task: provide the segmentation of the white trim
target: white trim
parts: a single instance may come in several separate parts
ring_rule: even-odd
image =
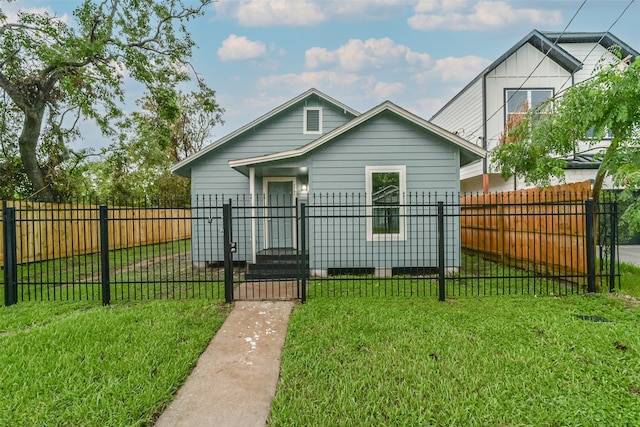
[[[332,131],[325,134],[308,144],[296,149],[273,153],[267,155],[227,161],[231,168],[233,168],[264,163],[272,161],[288,159],[294,158],[302,156],[341,135],[358,126],[367,120],[385,111],[390,111],[400,116],[409,122],[413,123],[432,133],[449,141],[460,148],[481,158],[485,158],[488,155],[486,150],[426,120],[407,111],[388,101],[387,101],[373,108]]]
[[[257,239],[256,208],[255,178],[255,168],[251,167],[249,169],[249,180],[251,203],[251,218],[251,236],[252,258],[252,263],[256,264],[257,248]]]
[[[366,233],[367,241],[403,241],[407,240],[407,232],[405,212],[406,176],[406,166],[400,165],[398,166],[365,166],[366,204]],[[399,225],[399,233],[395,234],[373,234],[373,227],[372,175],[375,172],[384,172],[399,173],[400,188]]]
[[[298,96],[288,101],[233,132],[225,136],[206,147],[170,167],[170,172],[181,175],[182,170],[186,168],[189,164],[238,136],[268,120],[300,102],[311,95],[315,95],[343,110],[346,114],[348,113],[354,116],[359,116],[359,112],[315,89],[311,88]]]
[[[323,111],[322,107],[304,107],[303,112],[303,134],[322,134],[323,130]],[[318,111],[319,115],[318,119],[319,121],[318,126],[318,130],[311,131],[307,129],[308,121],[308,111]]]
[[[263,177],[263,182],[264,208],[264,237],[263,248],[265,249],[269,248],[269,226],[268,222],[270,219],[268,213],[269,202],[268,183],[271,182],[292,182],[292,198],[291,202],[293,207],[297,196],[296,187],[297,177]],[[295,225],[292,220],[292,245],[294,249],[297,248],[297,234]],[[293,216],[297,217],[296,207],[295,206]]]

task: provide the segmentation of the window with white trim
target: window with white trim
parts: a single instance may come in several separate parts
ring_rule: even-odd
[[[365,166],[366,180],[367,214],[367,240],[377,241],[382,240],[406,240],[406,228],[404,212],[404,196],[406,192],[406,166],[401,166]]]
[[[512,115],[524,115],[529,111],[538,107],[546,101],[553,97],[553,89],[519,89],[517,90],[505,90],[505,99],[507,107],[506,118],[506,124],[513,122],[520,122]]]
[[[305,107],[303,117],[303,134],[322,134],[322,107]]]

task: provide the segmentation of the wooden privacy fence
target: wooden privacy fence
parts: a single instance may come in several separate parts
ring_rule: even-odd
[[[100,252],[100,205],[68,204],[40,202],[4,201],[3,206],[15,208],[17,264]],[[191,216],[190,209],[172,208],[108,207],[109,249],[119,249],[186,239],[191,237]],[[0,242],[4,242],[4,226],[0,226]],[[0,251],[0,266],[4,266],[4,251]],[[0,205],[0,219],[3,213]]]
[[[591,197],[591,186],[589,181],[578,183],[561,185],[543,189],[535,189],[471,196],[461,198],[461,243],[463,248],[475,251],[487,258],[493,259],[507,265],[522,267],[532,267],[539,271],[571,275],[587,275],[585,201]]]

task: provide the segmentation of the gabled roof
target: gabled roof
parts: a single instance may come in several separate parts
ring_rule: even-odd
[[[357,117],[360,113],[348,106],[334,99],[314,88],[312,88],[261,116],[244,126],[214,142],[201,150],[173,165],[170,169],[171,172],[182,176],[189,177],[192,163],[246,132],[311,96],[314,95]]]
[[[634,59],[640,55],[640,53],[611,33],[609,32],[579,32],[569,33],[547,32],[542,32],[550,41],[560,43],[598,43],[607,49],[611,48],[613,46],[620,46],[622,58],[625,58],[630,55]]]
[[[300,157],[325,144],[374,117],[384,112],[391,112],[411,123],[442,138],[459,147],[461,151],[461,165],[486,157],[486,150],[404,109],[389,101],[385,102],[358,116],[350,121],[313,141],[296,149],[279,152],[266,155],[228,161],[231,168],[237,168]]]
[[[599,43],[607,49],[615,45],[620,46],[623,58],[631,55],[634,60],[640,53],[636,51],[628,45],[609,32],[589,33],[585,32],[575,33],[542,32],[537,30],[533,30],[527,35],[487,67],[475,78],[431,117],[432,120],[446,108],[463,93],[480,79],[486,76],[501,64],[509,57],[526,44],[530,44],[544,54],[557,63],[568,72],[573,73],[581,69],[583,65],[581,61],[559,46],[559,44],[566,43]]]

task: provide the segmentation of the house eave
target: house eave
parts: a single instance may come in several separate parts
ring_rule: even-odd
[[[531,32],[489,65],[467,85],[460,91],[432,116],[430,120],[435,118],[456,100],[468,89],[480,79],[484,78],[518,50],[528,43],[543,53],[547,55],[570,73],[573,73],[582,68],[582,63],[563,49],[556,45],[541,32],[536,29]]]
[[[359,112],[314,88],[311,88],[298,96],[254,120],[248,124],[225,136],[199,151],[177,163],[170,167],[170,171],[175,174],[181,176],[190,177],[190,167],[192,163],[232,140],[291,107],[300,102],[311,95],[315,95],[328,102],[333,104],[354,116],[360,115]]]
[[[548,56],[570,73],[574,73],[583,67],[583,63],[556,44],[560,43],[598,43],[608,49],[613,46],[620,46],[623,59],[631,54],[633,61],[640,55],[640,53],[609,32],[576,32],[572,33],[542,32],[537,30],[533,30],[506,52],[488,66],[432,116],[430,120],[434,119],[468,89],[480,79],[486,76],[510,56],[527,43],[529,43],[541,52],[545,54],[549,51]]]
[[[261,156],[232,160],[228,162],[230,167],[237,169],[244,166],[255,165],[276,161],[300,157],[306,154],[350,130],[384,111],[390,111],[400,116],[409,122],[414,124],[452,143],[468,154],[465,158],[469,158],[468,162],[463,163],[461,162],[461,166],[471,161],[486,157],[487,153],[484,149],[404,109],[396,105],[389,101],[386,101],[339,127],[306,145],[300,147],[296,149],[279,152]]]

